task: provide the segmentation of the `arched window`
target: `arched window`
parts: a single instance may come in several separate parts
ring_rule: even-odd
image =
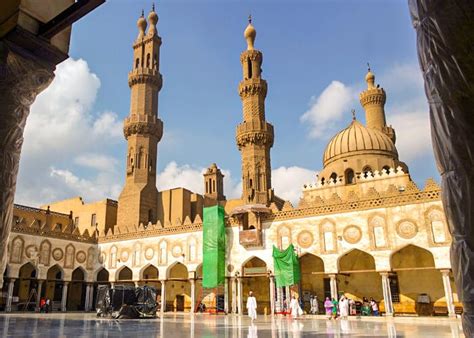
[[[146,67],[149,68],[150,66],[150,55],[148,52],[146,60]]]
[[[333,172],[330,177],[330,182],[335,182],[333,183],[337,182],[337,174],[334,172]]]
[[[135,62],[135,68],[138,68],[139,66],[139,64],[140,62],[138,57]]]
[[[324,185],[325,183],[325,179],[323,176],[321,179],[321,185]]]
[[[372,176],[372,170],[370,166],[366,166],[365,168],[364,166],[363,173],[364,178],[369,178],[367,177]]]
[[[389,174],[390,172],[390,167],[388,166],[384,166],[382,169],[383,173]]]
[[[248,76],[248,78],[251,79],[252,77],[252,63],[249,57],[248,59],[247,57]]]
[[[351,169],[347,169],[345,172],[345,183],[348,184],[354,184],[355,182],[355,178],[354,171]]]

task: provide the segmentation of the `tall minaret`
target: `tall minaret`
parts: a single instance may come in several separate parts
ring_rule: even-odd
[[[137,23],[139,34],[133,45],[133,69],[128,76],[128,83],[131,90],[131,100],[129,116],[124,120],[124,135],[128,142],[127,153],[126,178],[125,185],[119,197],[117,225],[137,225],[141,223],[147,224],[149,222],[155,223],[157,219],[158,193],[156,186],[157,145],[163,135],[163,123],[158,117],[158,93],[162,87],[162,77],[159,71],[159,63],[161,40],[157,33],[158,16],[154,10],[154,6],[148,17],[149,27],[146,33],[147,22],[142,14]]]
[[[251,17],[249,17],[249,23],[243,34],[247,41],[247,50],[241,53],[240,59],[243,70],[243,79],[239,85],[239,94],[241,98],[243,106],[243,122],[237,126],[236,133],[236,139],[238,147],[242,157],[242,175],[243,191],[242,198],[245,204],[269,204],[273,197],[273,192],[271,184],[271,174],[270,149],[273,145],[274,135],[273,126],[265,121],[265,99],[267,92],[267,83],[261,76],[261,68],[263,57],[262,53],[254,48],[254,43],[256,35],[256,31],[251,22]]]
[[[383,88],[375,84],[375,75],[371,72],[370,65],[369,67],[365,79],[367,83],[367,89],[360,94],[360,102],[366,113],[366,121],[367,127],[380,130],[386,134],[395,142],[395,130],[390,126],[386,126],[386,121],[384,107],[386,100],[386,94]]]

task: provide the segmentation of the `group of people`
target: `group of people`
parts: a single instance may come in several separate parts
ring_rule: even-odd
[[[356,302],[352,299],[350,299],[342,295],[338,302],[338,299],[326,297],[324,304],[325,312],[329,319],[335,319],[339,317],[345,319],[350,315],[357,315],[357,309]],[[364,296],[360,311],[361,316],[379,316],[379,312],[378,303],[372,298],[370,298],[370,301]]]
[[[40,300],[40,306],[39,308],[41,313],[47,313],[51,312],[51,300],[48,298],[44,298],[43,296]]]
[[[325,301],[323,304],[328,319],[335,319],[339,317],[345,319],[350,315],[356,315],[358,314],[356,302],[352,299],[348,298],[344,295],[342,295],[339,300],[326,297]],[[379,312],[378,303],[372,298],[368,300],[365,296],[358,312],[363,316],[379,316]],[[299,300],[297,296],[293,295],[288,305],[288,308],[293,318],[297,318],[304,314]],[[257,317],[257,301],[251,290],[247,299],[246,309],[247,307],[248,314],[253,322]],[[310,314],[319,314],[319,305],[317,296],[310,295]]]

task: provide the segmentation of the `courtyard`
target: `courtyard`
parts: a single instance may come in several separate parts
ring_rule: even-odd
[[[403,317],[387,318],[381,317],[351,318],[347,320],[328,320],[322,316],[306,316],[302,319],[294,320],[284,317],[259,316],[256,321],[252,324],[247,316],[226,315],[215,315],[166,314],[160,318],[145,320],[117,320],[98,318],[94,314],[74,313],[34,314],[27,313],[22,314],[0,314],[0,330],[2,337],[137,337],[170,337],[174,338],[189,337],[197,338],[226,337],[230,338],[283,337],[408,337],[463,337],[460,319],[441,318]]]

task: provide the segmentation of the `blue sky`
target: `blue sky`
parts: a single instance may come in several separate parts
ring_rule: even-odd
[[[396,128],[401,159],[406,161],[416,182],[422,186],[425,178],[438,176],[432,155],[428,126],[428,111],[417,60],[415,35],[405,1],[164,1],[155,6],[159,16],[158,31],[163,40],[160,65],[165,85],[160,93],[159,114],[164,123],[165,133],[159,147],[158,164],[161,175],[158,184],[159,189],[188,184],[191,190],[200,190],[201,181],[196,183],[202,169],[214,161],[227,172],[226,194],[235,196],[239,191],[240,157],[234,140],[235,126],[242,120],[241,103],[236,89],[241,78],[239,55],[246,46],[243,34],[250,12],[257,32],[256,47],[264,53],[263,74],[269,85],[266,107],[266,117],[275,127],[275,142],[272,152],[272,167],[277,170],[276,192],[294,201],[301,184],[321,168],[323,151],[331,136],[351,122],[351,108],[356,109],[358,118],[364,121],[364,112],[356,97],[364,87],[364,78],[369,61],[377,81],[387,92],[387,121]],[[132,43],[137,35],[136,21],[143,7],[146,15],[152,6],[150,1],[110,0],[73,26],[69,60],[59,67],[56,87],[40,95],[32,110],[25,135],[25,143],[20,170],[17,203],[39,204],[80,194],[88,201],[108,196],[116,199],[123,182],[126,143],[120,132],[122,119],[128,115],[130,95],[126,76],[132,65]],[[40,118],[57,121],[50,124],[39,122]],[[302,122],[302,115],[307,112],[312,117]],[[55,120],[64,112],[66,121]],[[40,169],[44,179],[35,174]],[[42,128],[39,134],[33,131]]]

